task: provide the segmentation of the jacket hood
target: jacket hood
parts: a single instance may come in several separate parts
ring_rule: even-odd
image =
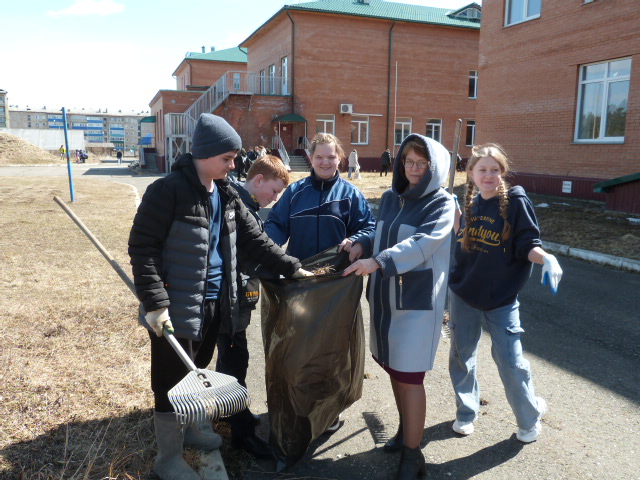
[[[392,186],[392,190],[397,194],[407,199],[416,199],[427,195],[435,191],[445,184],[449,172],[450,162],[450,155],[447,149],[440,143],[430,138],[417,134],[410,134],[403,141],[397,154],[394,164],[394,172]],[[404,166],[400,160],[404,149],[406,145],[410,140],[416,140],[424,144],[429,155],[431,165],[416,187],[406,191],[406,188],[409,184],[404,172]]]

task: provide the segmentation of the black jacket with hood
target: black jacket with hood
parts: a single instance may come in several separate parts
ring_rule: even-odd
[[[144,311],[152,311],[167,307],[177,337],[193,340],[202,340],[202,323],[206,293],[210,234],[209,229],[211,213],[209,194],[200,181],[191,154],[185,154],[178,159],[169,175],[154,182],[147,188],[134,220],[129,239],[129,252],[137,295],[141,302],[140,323],[149,329],[144,319]],[[292,276],[300,267],[298,260],[287,255],[264,234],[227,179],[214,181],[219,191],[223,214],[223,221],[220,243],[224,264],[224,276],[220,290],[221,324],[227,331],[235,332],[238,318],[236,264],[237,250],[276,275]]]

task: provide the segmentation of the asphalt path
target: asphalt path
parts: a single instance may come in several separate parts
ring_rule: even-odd
[[[520,296],[525,356],[531,361],[536,392],[547,400],[550,409],[543,421],[543,431],[538,441],[525,446],[515,439],[515,421],[506,401],[490,351],[490,338],[483,336],[480,347],[478,374],[484,403],[473,435],[461,438],[450,429],[455,416],[454,401],[447,370],[449,339],[442,337],[434,369],[426,376],[427,414],[422,445],[427,462],[430,479],[640,479],[640,275],[565,257],[558,256],[564,275],[556,296],[539,284],[540,267],[535,265],[533,276]],[[399,458],[397,454],[384,454],[382,444],[396,432],[397,414],[387,375],[371,358],[367,350],[363,397],[344,413],[344,426],[332,435],[323,435],[313,443],[306,457],[282,475],[276,476],[271,462],[256,462],[243,476],[250,480],[277,478],[350,479],[393,479]],[[251,358],[247,382],[253,401],[252,410],[264,418],[258,432],[267,437],[268,425],[264,376],[264,355],[259,314],[257,310],[247,331]],[[159,175],[145,172],[138,174],[113,162],[97,165],[73,165],[73,175],[130,184],[142,192]],[[48,167],[0,167],[0,176],[67,176],[67,166]],[[364,296],[361,302],[368,336],[368,306]]]

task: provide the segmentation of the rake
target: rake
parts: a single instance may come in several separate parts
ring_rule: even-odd
[[[176,413],[180,425],[186,426],[207,421],[213,421],[236,414],[250,406],[250,400],[246,388],[239,384],[235,377],[204,369],[199,370],[171,332],[165,329],[164,336],[189,370],[188,374],[168,392],[168,398]],[[135,287],[132,281],[117,262],[74,212],[68,207],[60,197],[54,195],[54,200],[68,215],[96,247],[136,297]]]

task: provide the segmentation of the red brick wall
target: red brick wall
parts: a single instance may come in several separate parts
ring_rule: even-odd
[[[443,145],[452,148],[456,118],[475,119],[476,100],[468,100],[468,71],[477,69],[479,31],[473,30],[400,22],[393,29],[393,54],[389,79],[389,33],[393,21],[291,10],[291,15],[296,25],[295,52],[292,37],[292,24],[285,12],[274,19],[244,45],[249,47],[248,70],[256,73],[272,64],[277,65],[277,75],[281,76],[280,63],[282,56],[288,55],[290,83],[293,87],[295,111],[307,119],[310,140],[315,132],[317,114],[334,114],[336,122],[336,134],[341,140],[347,152],[356,147],[361,158],[372,158],[371,164],[378,168],[376,160],[387,146],[393,147],[394,115],[412,118],[412,131],[424,134],[428,118],[443,118]],[[379,115],[370,117],[369,145],[351,145],[351,116],[338,113],[341,103],[353,104],[354,112]],[[396,107],[394,100],[396,60],[398,64],[398,98]],[[461,156],[469,156],[462,137]],[[294,136],[302,134],[299,127]]]
[[[277,124],[273,122],[274,116],[286,114],[291,112],[291,98],[279,96],[262,96],[230,95],[228,99],[212,113],[224,117],[236,130],[240,134],[244,147],[260,145],[270,148],[272,138]]]
[[[583,5],[581,0],[544,0],[540,18],[504,28],[504,0],[484,0],[480,41],[479,84],[477,142],[498,142],[505,147],[517,172],[569,177],[606,179],[640,171],[640,24],[640,11],[637,0],[597,1]],[[632,57],[632,67],[625,139],[624,144],[579,144],[573,143],[580,65],[621,57]],[[560,194],[554,183],[545,193]]]
[[[204,60],[184,59],[176,73],[176,88],[179,90],[183,89],[183,82],[187,86],[191,85],[198,86],[211,86],[228,71],[247,71],[247,63],[210,61]]]

